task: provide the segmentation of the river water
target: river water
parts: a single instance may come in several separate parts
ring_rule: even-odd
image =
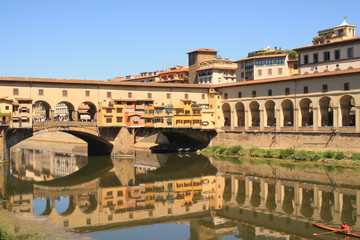
[[[40,216],[46,216],[52,223],[67,227],[80,234],[96,239],[265,239],[321,239],[340,238],[342,235],[328,234],[314,236],[313,233],[326,233],[323,230],[313,227],[312,222],[338,228],[344,220],[356,231],[360,229],[357,218],[360,213],[360,172],[342,167],[325,167],[320,164],[294,164],[287,162],[270,161],[265,159],[247,159],[208,157],[196,153],[152,154],[148,151],[137,151],[134,157],[86,157],[86,146],[79,144],[54,143],[42,141],[24,142],[12,148],[9,167],[3,167],[0,189],[2,208],[14,213],[25,212]]]

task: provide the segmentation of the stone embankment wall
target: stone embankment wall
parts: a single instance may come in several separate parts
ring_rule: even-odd
[[[295,148],[319,150],[325,151],[328,150],[351,151],[360,151],[358,147],[360,144],[360,134],[352,133],[308,133],[280,132],[275,133],[271,132],[230,132],[220,131],[217,136],[213,138],[210,144],[212,146],[233,146],[240,145],[244,147],[276,148]]]

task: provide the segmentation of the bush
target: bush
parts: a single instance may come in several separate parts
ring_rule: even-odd
[[[360,159],[360,153],[353,153],[351,157],[351,159],[359,161]]]
[[[244,149],[240,146],[233,146],[235,147],[230,147],[225,150],[224,154],[231,155],[236,155],[240,152],[238,151],[242,151]]]
[[[311,159],[311,155],[306,151],[302,150],[298,151],[295,151],[294,154],[291,155],[291,158],[297,160],[309,160]]]
[[[336,153],[332,151],[327,151],[323,153],[322,154],[324,158],[328,158],[329,159],[334,158],[334,157]]]
[[[337,152],[334,157],[336,160],[340,160],[345,158],[346,157],[344,153],[342,152]]]
[[[282,159],[286,159],[291,157],[291,155],[293,155],[295,151],[295,149],[289,148],[287,149],[280,150],[280,156],[278,156]]]

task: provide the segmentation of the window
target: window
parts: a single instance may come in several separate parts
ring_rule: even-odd
[[[128,92],[128,98],[132,98],[132,92]]]
[[[153,215],[153,210],[150,210],[148,213],[149,217],[152,217]]]
[[[68,95],[68,94],[67,90],[63,90],[62,95],[63,97],[67,97]]]
[[[87,225],[91,225],[91,219],[89,218],[87,218]]]
[[[123,109],[121,108],[117,108],[117,113],[122,113]]]
[[[112,113],[112,109],[106,109],[106,113]]]
[[[148,98],[151,99],[152,97],[152,93],[148,93]]]
[[[258,76],[262,76],[262,70],[258,70]]]
[[[308,64],[308,55],[304,55],[304,64]]]
[[[275,64],[278,65],[283,65],[285,62],[285,57],[278,57],[276,58],[275,59]]]
[[[256,90],[253,90],[252,93],[252,97],[256,97]]]
[[[124,205],[124,201],[122,200],[118,200],[117,202],[117,206],[121,206]]]
[[[268,89],[268,96],[272,96],[272,89]]]
[[[340,50],[335,50],[335,59],[340,59]]]
[[[184,95],[185,99],[188,99],[189,98],[188,94],[186,94]]]
[[[129,213],[129,218],[132,219],[133,217],[133,213]]]
[[[167,93],[167,99],[170,99],[171,98],[171,94],[169,93]]]
[[[5,110],[9,110],[9,106],[5,106]]]
[[[242,92],[238,92],[238,98],[242,98]]]
[[[272,69],[268,69],[268,75],[272,75]]]
[[[202,94],[202,99],[205,99],[205,94]]]
[[[224,99],[228,99],[228,93],[224,93]]]
[[[170,208],[168,208],[168,214],[172,214],[172,209]]]
[[[117,117],[117,122],[122,122],[122,119],[124,118],[120,117]]]
[[[257,59],[256,62],[256,66],[263,66],[264,64],[264,60],[262,59]]]
[[[283,73],[282,68],[278,68],[278,74],[281,75],[282,75],[282,71]]]
[[[107,191],[107,196],[112,196],[113,194],[112,190],[111,192],[110,190],[108,193]]]
[[[274,65],[274,58],[266,58],[265,61],[265,65]]]
[[[327,92],[328,90],[328,85],[327,84],[323,84],[322,87],[322,92]]]
[[[112,96],[111,92],[107,92],[107,98],[112,98]]]
[[[331,52],[328,51],[324,52],[324,61],[330,61],[330,53]]]
[[[106,123],[112,123],[112,118],[106,118]]]
[[[241,72],[241,78],[244,78],[244,72]]]
[[[285,88],[285,95],[289,95],[290,93],[290,88]]]
[[[348,48],[347,51],[348,58],[352,58],[353,56],[353,48]]]
[[[350,90],[350,86],[349,83],[344,83],[344,90]]]
[[[117,191],[117,196],[123,196],[123,192],[124,191],[121,190]]]
[[[18,96],[19,94],[19,89],[18,88],[14,88],[13,90],[13,94],[14,96]]]
[[[44,90],[43,89],[39,89],[38,95],[41,96],[45,95],[44,94]]]
[[[316,63],[318,62],[318,53],[314,53],[313,56],[313,62]]]
[[[308,86],[304,86],[303,90],[304,94],[308,93]]]
[[[86,97],[90,97],[90,91],[85,91],[85,95]]]
[[[249,60],[245,62],[245,68],[248,69],[253,67],[254,65],[254,61],[253,60]]]

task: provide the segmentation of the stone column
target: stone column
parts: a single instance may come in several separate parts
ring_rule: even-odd
[[[245,122],[244,126],[245,130],[248,130],[249,128],[249,114],[250,114],[248,109],[246,109],[244,110],[245,118]]]
[[[280,109],[275,109],[276,125],[276,130],[279,131],[281,130],[281,114]]]
[[[342,122],[340,121],[341,117],[339,115],[339,107],[335,106],[337,107],[333,107],[333,127],[336,128],[342,127]]]
[[[236,199],[238,187],[238,181],[239,180],[235,179],[235,175],[231,175],[231,200],[229,200],[233,203],[236,203]]]
[[[265,210],[266,210],[266,201],[268,194],[268,183],[265,183],[265,180],[262,178],[260,181],[260,190],[261,202],[260,207]]]
[[[319,121],[318,114],[319,108],[315,107],[313,107],[313,129],[314,131],[318,131],[319,122],[317,121]]]
[[[299,111],[297,110],[299,110],[297,106],[295,104],[294,107],[294,121],[293,125],[294,127],[294,131],[296,131],[297,132],[299,128],[299,124],[301,124],[301,119],[299,122],[299,118],[298,120],[300,114],[298,113]]]
[[[50,110],[50,120],[52,123],[55,119],[55,110]]]
[[[244,204],[245,206],[249,206],[250,204],[250,199],[251,193],[249,188],[250,188],[249,184],[250,185],[249,177],[245,177],[245,200]]]
[[[276,206],[277,204],[276,209],[278,212],[282,212],[282,203],[284,190],[284,186],[281,185],[281,181],[277,180],[279,181],[276,181],[275,186],[275,196]]]
[[[295,182],[294,185],[294,189],[295,211],[296,215],[299,216],[300,214],[300,208],[302,201],[302,188],[299,187],[299,182]]]
[[[265,122],[265,118],[264,109],[261,109],[260,112],[260,130],[263,131],[264,129]]]
[[[314,185],[314,213],[313,218],[316,220],[321,220],[320,213],[322,201],[322,192],[318,189],[317,185]]]
[[[360,132],[360,106],[356,106],[355,113],[355,130],[357,133]]]
[[[234,110],[230,110],[231,114],[231,120],[230,118],[231,124],[231,130],[233,130],[235,126],[235,119],[236,115],[235,117],[236,114],[234,114]]]

